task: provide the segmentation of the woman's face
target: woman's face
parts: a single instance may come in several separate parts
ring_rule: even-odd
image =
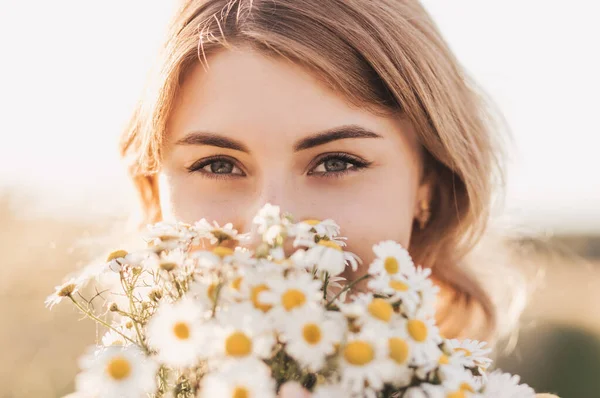
[[[266,203],[278,204],[283,211],[292,213],[297,220],[333,218],[341,227],[342,235],[348,237],[348,249],[370,262],[372,245],[382,240],[393,239],[408,247],[413,219],[418,209],[418,200],[428,197],[428,186],[420,184],[420,157],[415,133],[409,123],[393,117],[383,117],[349,104],[344,98],[327,88],[304,69],[287,61],[267,57],[251,50],[223,50],[208,58],[209,69],[205,70],[199,65],[186,76],[167,127],[167,136],[160,179],[161,204],[164,217],[192,223],[202,217],[222,223],[232,221],[239,231],[249,231],[253,216]]]

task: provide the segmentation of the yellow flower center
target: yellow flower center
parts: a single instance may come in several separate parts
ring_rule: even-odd
[[[347,344],[344,350],[344,357],[347,362],[353,365],[360,366],[366,365],[374,359],[374,351],[371,345],[364,341],[357,340],[351,342]]]
[[[243,279],[242,277],[236,277],[231,283],[231,287],[236,290],[239,291],[241,286],[241,283]]]
[[[305,303],[306,299],[305,295],[302,291],[295,289],[288,289],[282,296],[281,302],[284,308],[288,311],[290,311],[295,308],[301,306]]]
[[[322,221],[315,219],[306,219],[308,220],[304,220],[303,222],[311,226],[315,226],[319,224]]]
[[[438,362],[438,364],[442,365],[446,365],[449,364],[449,359],[447,355],[443,354],[439,357]]]
[[[409,356],[409,346],[407,342],[400,338],[393,337],[388,340],[389,354],[390,358],[394,360],[397,364],[404,364],[407,360]]]
[[[189,327],[186,323],[182,322],[178,322],[174,325],[173,330],[173,332],[178,339],[182,340],[186,340],[188,339],[190,335],[190,331]]]
[[[374,298],[368,306],[368,310],[371,315],[376,318],[385,322],[389,322],[391,318],[393,313],[393,309],[392,305],[383,299],[379,298]]]
[[[310,323],[303,326],[303,337],[305,341],[312,345],[317,344],[321,339],[321,329],[317,325],[313,323]]]
[[[395,274],[397,273],[399,269],[399,265],[397,259],[394,257],[387,257],[384,261],[384,267],[388,274]]]
[[[251,299],[255,308],[259,309],[266,313],[268,311],[273,307],[269,304],[265,304],[259,301],[259,294],[264,291],[269,291],[268,287],[264,284],[259,284],[261,285],[254,286],[251,291]]]
[[[128,255],[128,252],[124,250],[118,250],[111,252],[107,258],[106,262],[109,262],[113,260],[113,259],[120,258],[124,257]]]
[[[342,249],[340,245],[332,241],[328,240],[319,240],[318,244],[338,251],[342,251]]]
[[[407,291],[409,288],[410,287],[406,284],[400,281],[393,280],[389,282],[389,287],[397,291]]]
[[[458,352],[463,352],[466,357],[468,357],[472,355],[471,351],[467,350],[469,349],[461,348],[457,348],[453,351]]]
[[[223,258],[226,256],[232,255],[234,252],[231,248],[220,246],[218,246],[212,250],[213,254],[214,254],[222,258]]]
[[[168,272],[174,270],[172,269],[176,268],[177,264],[172,262],[161,262],[160,264],[160,268]]]
[[[232,398],[248,398],[250,395],[248,391],[245,387],[238,387],[240,386],[236,387],[234,391],[233,390]]]
[[[423,321],[415,319],[407,321],[407,328],[410,335],[415,341],[422,342],[426,340],[428,335],[428,330],[426,325]]]
[[[458,390],[458,391],[446,394],[446,398],[466,398],[464,393],[462,390]]]
[[[225,346],[225,350],[227,355],[235,357],[244,357],[250,354],[252,350],[252,341],[242,332],[238,331],[233,333],[226,339]]]
[[[214,302],[216,299],[216,293],[217,283],[211,283],[207,290],[207,295],[210,300]]]
[[[131,371],[131,366],[128,360],[119,356],[115,356],[117,357],[112,358],[108,364],[106,370],[109,376],[114,379],[119,381],[125,379],[130,375]]]
[[[60,297],[65,297],[69,296],[75,291],[76,285],[72,283],[62,287],[60,291],[56,294]]]
[[[463,382],[462,384],[461,382],[460,389],[462,391],[467,391],[473,393],[475,392],[472,386],[465,382]]]

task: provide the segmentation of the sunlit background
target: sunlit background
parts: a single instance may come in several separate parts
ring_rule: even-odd
[[[2,324],[0,332],[4,360],[0,362],[0,397],[55,397],[71,391],[77,356],[94,340],[94,326],[88,321],[77,322],[77,315],[69,307],[50,312],[43,308],[43,299],[64,274],[86,259],[86,253],[71,244],[81,237],[107,231],[105,219],[124,215],[135,200],[117,153],[117,138],[131,112],[158,47],[175,1],[109,0],[98,2],[67,0],[45,1],[0,0],[0,223],[0,246],[4,255],[0,281]],[[464,67],[487,90],[503,112],[514,134],[515,147],[511,152],[505,209],[498,217],[523,231],[546,237],[564,252],[564,257],[542,260],[546,275],[525,314],[521,336],[511,354],[499,361],[503,368],[522,374],[526,382],[565,398],[600,396],[600,356],[600,243],[599,111],[600,107],[600,3],[587,0],[553,2],[538,0],[423,0]]]

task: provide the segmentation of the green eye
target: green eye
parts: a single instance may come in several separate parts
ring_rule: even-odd
[[[341,176],[347,173],[368,167],[371,163],[355,156],[344,153],[336,153],[332,154],[326,154],[316,161],[316,166],[311,169],[308,173],[308,175],[326,176]]]
[[[203,170],[210,171],[205,169],[209,168],[211,172],[217,174],[228,174],[232,172],[234,170],[235,166],[231,162],[222,160],[218,160],[213,162],[208,165],[204,166]]]
[[[246,176],[242,169],[238,166],[238,162],[231,158],[222,156],[216,156],[214,157],[200,159],[191,166],[187,168],[188,172],[193,173],[199,173],[210,178],[233,178]]]

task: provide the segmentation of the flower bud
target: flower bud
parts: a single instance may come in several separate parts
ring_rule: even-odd
[[[150,292],[149,297],[150,300],[157,302],[162,298],[162,293],[160,290],[156,289],[155,289]]]
[[[74,291],[76,287],[76,285],[72,283],[64,286],[62,288],[57,294],[59,297],[66,297],[71,296],[71,295]]]
[[[162,269],[168,272],[172,271],[176,266],[178,264],[171,262],[161,262],[160,267]]]
[[[108,256],[106,262],[109,262],[117,258],[121,258],[127,256],[128,254],[128,252],[124,250],[118,250],[111,252]]]

